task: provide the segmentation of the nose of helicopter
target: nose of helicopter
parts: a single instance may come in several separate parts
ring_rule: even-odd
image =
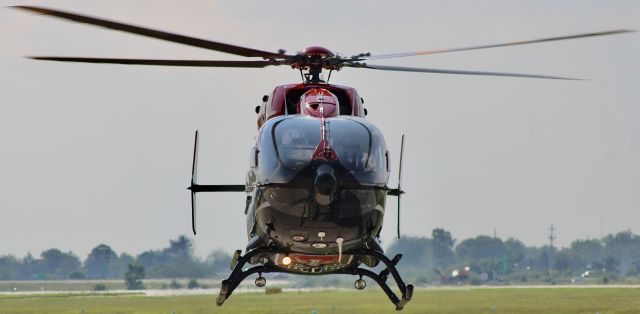
[[[315,198],[318,203],[322,205],[328,205],[331,201],[331,197],[334,193],[336,191],[338,182],[335,175],[334,170],[329,164],[324,164],[317,167],[314,182]]]

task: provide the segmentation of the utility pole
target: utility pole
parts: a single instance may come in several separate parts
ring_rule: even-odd
[[[549,267],[548,270],[550,276],[553,266],[552,268],[552,264],[553,258],[552,260],[554,248],[554,241],[556,237],[554,233],[555,229],[553,224],[551,224],[549,231],[549,237],[548,235],[549,243],[549,250],[548,259],[549,259],[548,263]]]
[[[550,228],[549,226],[549,238],[548,236],[549,242],[549,254],[546,255],[549,259],[549,268],[547,269],[547,273],[551,278],[551,272],[553,269],[553,242],[556,238],[556,236],[553,232],[557,230],[553,227],[552,223]]]
[[[553,250],[554,245],[554,241],[556,238],[555,234],[554,233],[555,229],[553,224],[551,224],[550,229],[550,233],[548,238],[549,238],[550,242],[550,246]]]

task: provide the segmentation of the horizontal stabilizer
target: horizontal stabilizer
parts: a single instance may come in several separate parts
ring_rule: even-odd
[[[188,189],[195,193],[196,192],[245,192],[245,185],[206,185],[192,184]]]
[[[392,196],[400,196],[400,195],[405,193],[405,192],[396,188],[397,189],[388,189],[387,194],[387,195]]]

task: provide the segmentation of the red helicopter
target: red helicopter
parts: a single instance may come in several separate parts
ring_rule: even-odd
[[[390,171],[389,153],[383,135],[377,127],[365,119],[367,113],[362,99],[354,88],[328,84],[332,72],[347,68],[363,68],[376,70],[574,80],[570,78],[544,75],[403,67],[368,64],[368,60],[393,58],[518,45],[632,32],[628,30],[616,30],[479,46],[376,55],[362,53],[348,57],[335,54],[328,49],[316,46],[308,47],[295,54],[287,54],[284,50],[269,52],[180,35],[47,8],[18,5],[14,8],[53,16],[69,20],[240,56],[261,59],[240,61],[132,59],[43,56],[30,58],[41,60],[96,63],[170,66],[259,68],[284,65],[300,71],[302,83],[277,86],[270,95],[265,95],[260,105],[256,107],[258,132],[255,143],[250,152],[250,162],[245,185],[203,185],[197,183],[198,131],[195,136],[191,185],[192,229],[196,233],[196,192],[243,192],[247,195],[244,210],[247,222],[248,243],[244,255],[237,249],[230,265],[232,272],[221,284],[217,305],[222,305],[244,279],[253,274],[258,274],[255,284],[260,288],[267,283],[262,274],[275,272],[310,275],[345,274],[358,276],[354,288],[365,289],[364,277],[372,278],[383,290],[399,311],[411,300],[414,286],[404,283],[396,267],[403,255],[397,254],[392,259],[385,256],[379,241],[385,210],[387,196],[396,196],[398,203],[398,238],[399,233],[402,161],[404,135],[401,141],[398,185],[394,189],[388,186]],[[386,283],[391,274],[400,292],[397,296]],[[384,264],[381,271],[377,273],[370,269],[377,266],[380,262]],[[327,80],[322,78],[322,70],[330,71]],[[244,269],[247,264],[255,266]]]

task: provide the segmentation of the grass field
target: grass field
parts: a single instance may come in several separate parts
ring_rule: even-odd
[[[179,313],[311,313],[315,310],[317,314],[330,313],[395,313],[394,307],[380,290],[368,288],[364,291],[331,291],[287,292],[278,294],[250,293],[236,293],[221,307],[216,307],[214,301],[216,295],[185,295],[163,296],[123,295],[115,293],[109,293],[98,295],[92,293],[46,294],[10,294],[0,295],[0,313]],[[527,288],[467,289],[417,289],[413,299],[401,313],[602,313],[640,313],[640,288]]]

